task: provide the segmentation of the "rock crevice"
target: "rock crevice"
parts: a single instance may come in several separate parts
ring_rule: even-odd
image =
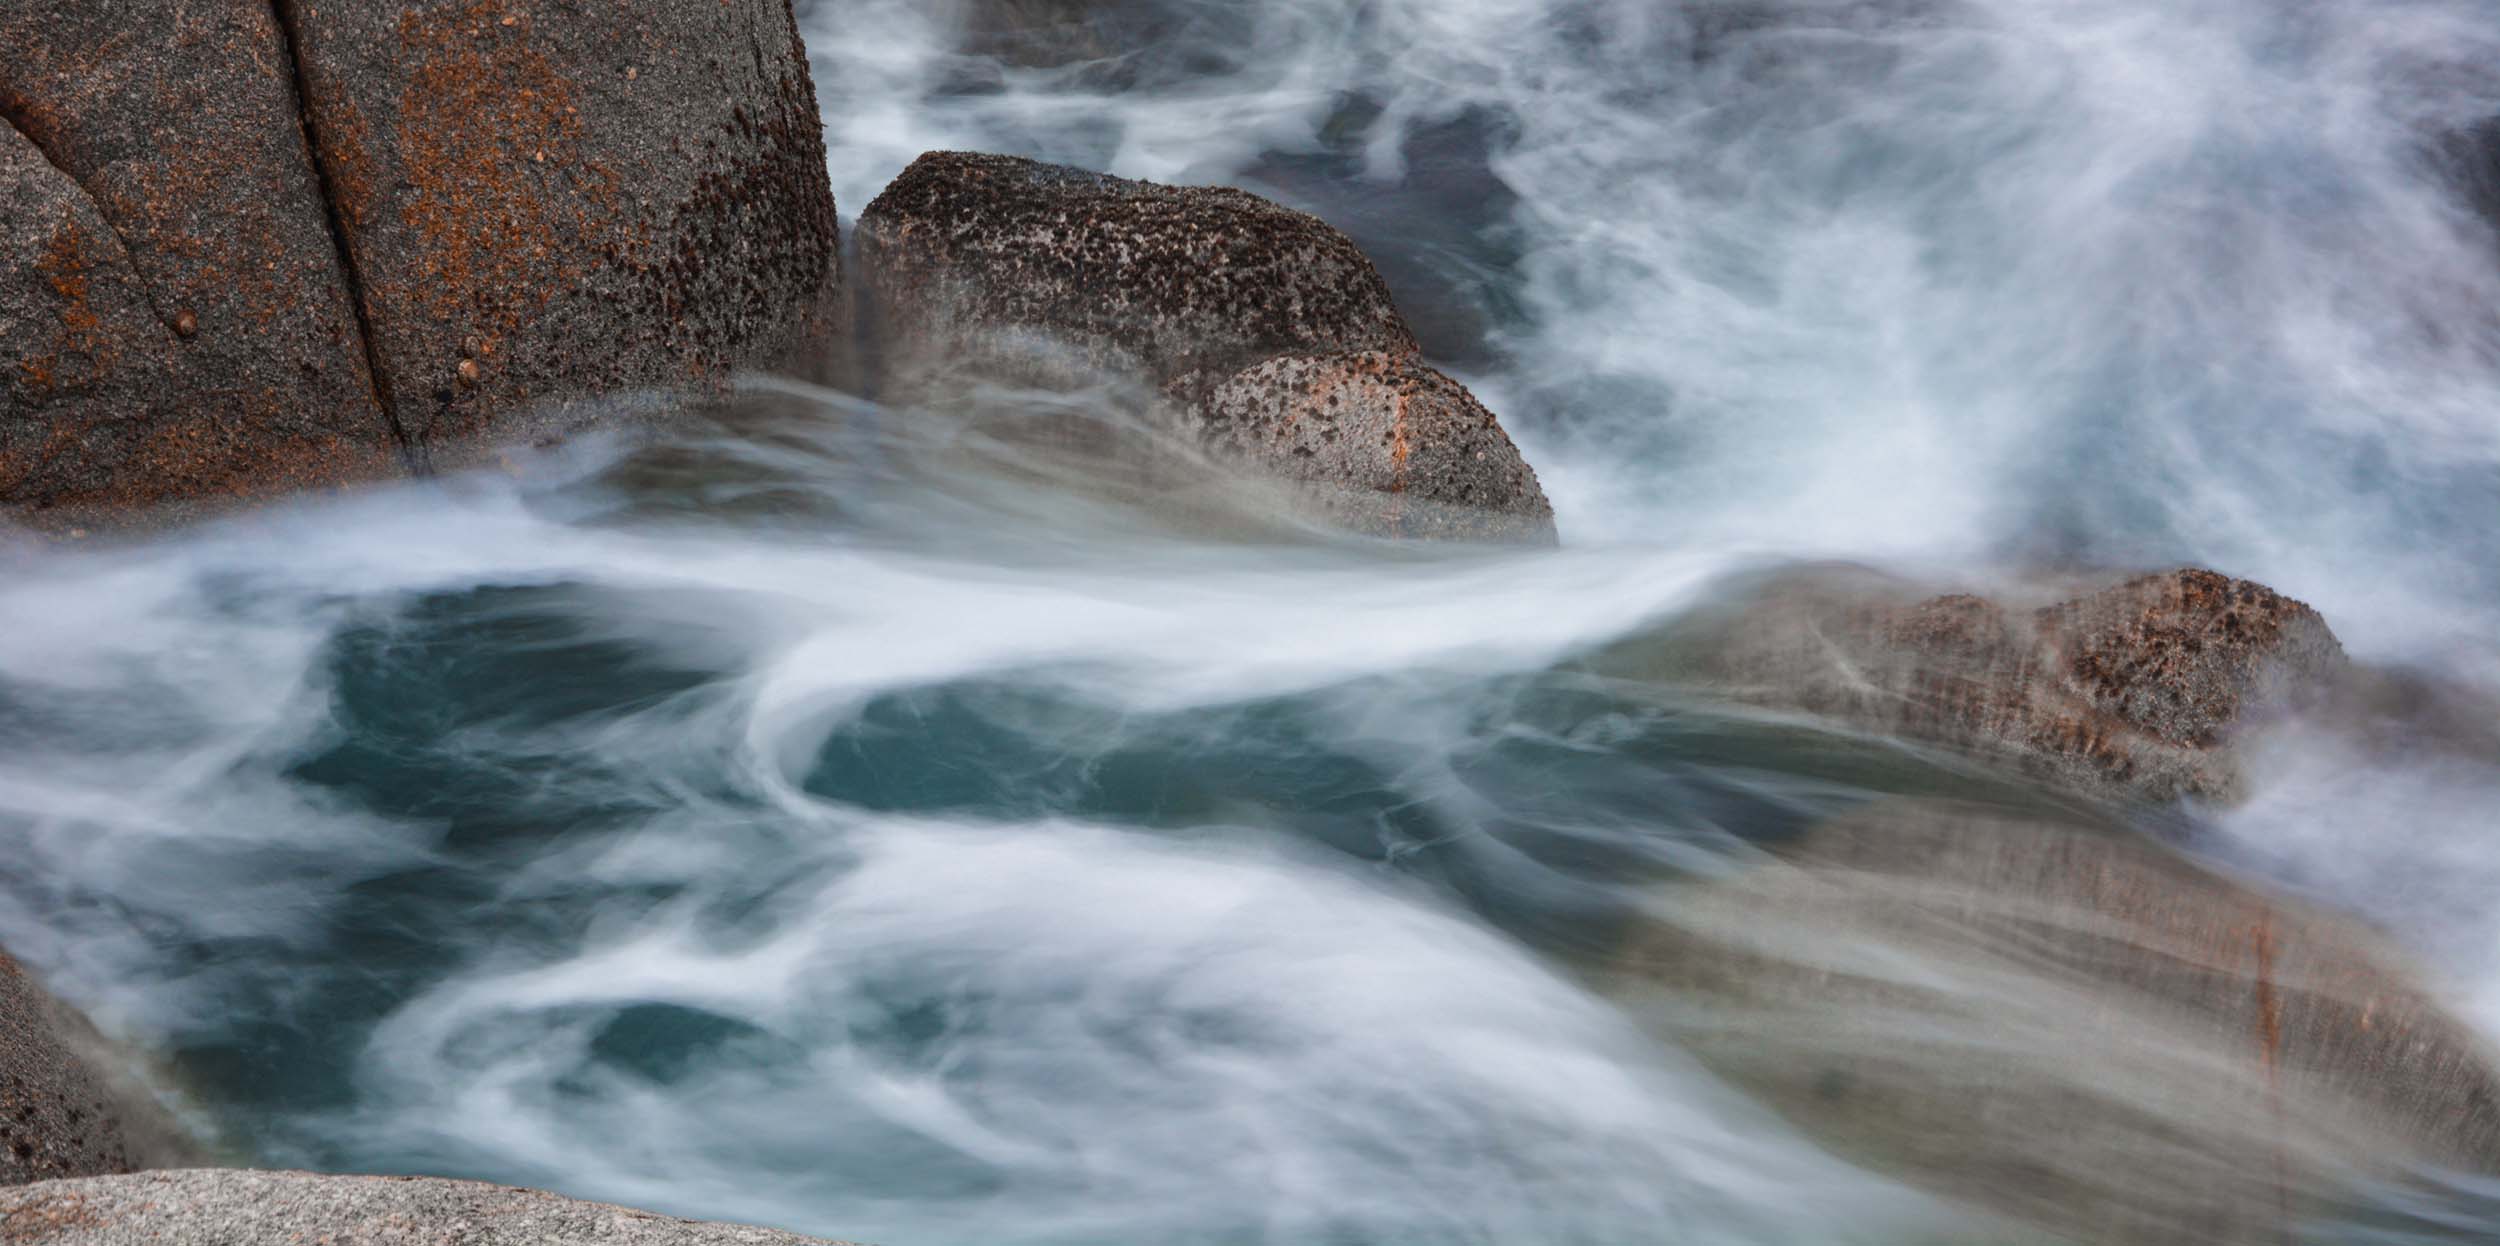
[[[428,469],[420,448],[413,443],[400,421],[388,370],[383,366],[373,328],[369,297],[342,219],[317,119],[309,105],[299,41],[298,0],[270,0],[273,21],[280,35],[295,97],[297,120],[307,162],[314,176],[348,301],[356,319],[356,330],[372,397],[412,474],[424,474]]]

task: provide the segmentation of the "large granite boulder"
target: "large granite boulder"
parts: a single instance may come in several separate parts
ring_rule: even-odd
[[[1235,189],[1159,185],[1002,156],[944,152],[923,155],[870,205],[859,222],[858,257],[884,397],[922,401],[968,378],[1054,388],[1141,382],[1157,393],[1160,411],[1184,430],[1272,474],[1312,486],[1328,516],[1378,533],[1551,541],[1551,508],[1507,434],[1460,386],[1427,366],[1377,271],[1349,239],[1320,220]],[[1454,510],[1475,516],[1464,523],[1439,519]]]
[[[63,524],[168,504],[215,503],[423,469],[467,442],[525,440],[685,393],[716,391],[739,369],[812,369],[846,333],[834,216],[812,88],[786,0],[590,8],[482,0],[344,0],[316,5],[74,0],[0,7],[0,205],[0,506],[21,520]]]
[[[286,38],[269,5],[72,1],[0,7],[0,204],[0,506],[26,512],[88,513],[183,500],[243,498],[394,471],[400,451],[375,392],[352,294],[302,132]]]
[[[9,1241],[54,1246],[257,1246],[264,1243],[323,1243],[327,1246],[426,1246],[455,1242],[470,1246],[806,1246],[823,1241],[773,1230],[676,1218],[610,1205],[577,1201],[538,1191],[463,1181],[408,1177],[328,1176],[291,1172],[196,1169],[55,1181],[0,1191],[0,1234]]]
[[[1671,886],[1622,946],[1605,979],[1646,1023],[1840,1153],[1953,1196],[2098,1243],[2280,1242],[2305,1220],[2368,1200],[2366,1182],[2400,1180],[2410,1164],[2500,1174],[2500,1078],[2477,1035],[2441,1008],[2402,955],[2360,924],[2217,875],[2136,834],[1975,807],[1904,800],[1823,824],[1719,878]]]
[[[788,0],[725,0],[695,4],[563,6],[515,0],[341,0],[285,5],[304,94],[306,125],[371,327],[385,401],[413,447],[427,453],[466,437],[502,438],[577,421],[567,401],[624,392],[716,387],[738,369],[803,367],[824,356],[844,329],[835,218],[814,91]]]
[[[2253,716],[2331,691],[2347,666],[2340,644],[2314,609],[2257,584],[2194,568],[2163,572],[2028,609],[1969,594],[1929,595],[1914,584],[1852,568],[1819,568],[1776,575],[1692,623],[1666,643],[1623,646],[1596,659],[1600,669],[1684,683],[1741,701],[1826,715],[1864,730],[1966,750],[2094,794],[2153,801],[2235,798],[2242,782],[2230,745],[2235,731]]]
[[[0,952],[0,1185],[118,1173],[179,1157],[184,1149],[166,1115],[126,1086],[124,1079],[99,1061],[107,1045],[86,1021],[51,997],[11,958]]]

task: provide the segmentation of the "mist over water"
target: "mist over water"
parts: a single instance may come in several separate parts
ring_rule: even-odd
[[[1120,395],[989,395],[975,412],[908,412],[775,384],[655,445],[591,442],[478,475],[291,507],[125,546],[0,551],[0,942],[157,1061],[155,1080],[238,1158],[339,1170],[443,1172],[900,1246],[940,1243],[2015,1242],[2022,1232],[1846,1164],[1641,1029],[1588,983],[1622,927],[1658,913],[1665,884],[1743,867],[1757,846],[1890,794],[2053,802],[1929,751],[1591,675],[1576,659],[1667,632],[1749,571],[1832,558],[1983,588],[2017,575],[2204,563],[2315,603],[2356,657],[2409,668],[2470,706],[2500,680],[2500,244],[2447,137],[2500,111],[2500,7],[2476,2],[1381,0],[1375,4],[826,0],[802,5],[839,201],[851,217],[923,149],[1002,150],[1164,181],[1242,184],[1336,221],[1374,254],[1430,352],[1503,416],[1557,504],[1562,551],[1403,548],[1309,529],[1276,497],[1136,428],[1142,461],[1065,460],[1001,434],[1026,418],[1122,419]],[[2249,802],[2163,826],[2211,859],[2382,923],[2486,1033],[2500,1033],[2500,760],[2479,743],[2294,724],[2257,743]],[[2319,1241],[2467,1241],[2500,1231],[2470,1182],[2451,1198],[2410,1189]]]

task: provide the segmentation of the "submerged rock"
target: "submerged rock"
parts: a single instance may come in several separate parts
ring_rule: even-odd
[[[2241,780],[2230,747],[2234,732],[2260,712],[2327,691],[2346,668],[2341,646],[2315,610],[2260,585],[2193,568],[2149,575],[2047,606],[2026,609],[1967,594],[1921,597],[1915,586],[1867,572],[1825,569],[1777,576],[1654,652],[1622,648],[1597,660],[1602,669],[1691,682],[1735,699],[1831,716],[1867,730],[1966,749],[2085,791],[2153,801],[2235,797]]]
[[[473,1182],[411,1177],[338,1176],[241,1170],[178,1170],[49,1182],[0,1191],[0,1230],[10,1241],[75,1246],[232,1246],[262,1243],[317,1242],[335,1246],[416,1246],[450,1242],[479,1246],[801,1246],[824,1240],[748,1226],[687,1220],[523,1189]]]
[[[1317,486],[1329,516],[1390,534],[1552,540],[1551,509],[1507,434],[1457,383],[1429,368],[1375,269],[1349,239],[1319,220],[1235,189],[1167,187],[1003,156],[935,152],[922,157],[871,204],[860,220],[859,257],[886,394],[913,400],[974,377],[1056,389],[1143,381],[1173,421],[1217,447],[1286,479]],[[1469,522],[1409,523],[1419,510],[1472,512]],[[1397,503],[1337,497],[1349,490],[1394,495]]]
[[[739,369],[814,368],[846,333],[834,215],[815,100],[787,0],[580,9],[478,0],[387,0],[231,5],[72,0],[0,10],[0,276],[0,509],[60,525],[167,504],[222,502],[419,470],[461,439],[516,441],[608,414],[611,399],[714,391]]]
[[[1672,887],[1622,948],[1606,979],[1647,1024],[1841,1153],[1928,1187],[2095,1242],[2281,1242],[2299,1224],[2363,1197],[2361,1182],[2398,1179],[2411,1163],[2500,1174],[2500,1078],[2474,1032],[2441,1009],[2398,953],[2361,925],[2208,872],[2139,835],[1943,803],[1902,801],[1823,824],[1722,878]]]
[[[84,1020],[42,990],[13,959],[0,952],[0,1184],[12,1185],[55,1178],[124,1173],[178,1156],[182,1152],[171,1122],[156,1108],[122,1089],[116,1076],[93,1061],[105,1043]]]

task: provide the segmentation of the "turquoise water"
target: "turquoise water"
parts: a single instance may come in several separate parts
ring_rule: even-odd
[[[1311,531],[1282,500],[1144,434],[1137,460],[1066,460],[1016,439],[1026,417],[1122,419],[1116,395],[991,395],[979,411],[908,412],[772,385],[644,445],[592,442],[481,474],[283,510],[125,546],[7,552],[0,607],[0,941],[157,1062],[156,1080],[235,1159],[343,1170],[444,1172],[884,1243],[2010,1242],[2027,1233],[1835,1156],[1646,1031],[1599,984],[1624,931],[1819,820],[1903,795],[2126,825],[2386,926],[2462,1016],[2500,1033],[2500,855],[2488,845],[2500,760],[2297,722],[2250,742],[2251,800],[2234,809],[2098,810],[1913,745],[1763,712],[1593,656],[1661,650],[1751,573],[1835,558],[1985,590],[2023,571],[2208,563],[2316,602],[2357,657],[2411,668],[2466,698],[2500,687],[2498,253],[2435,140],[2442,126],[2500,111],[2487,6],[2031,3],[1146,3],[1089,10],[1055,65],[1013,31],[967,49],[962,5],[831,0],[803,7],[845,212],[926,147],[1014,150],[1164,180],[1241,182],[1324,212],[1372,247],[1433,352],[1505,416],[1558,505],[1561,551],[1409,549]],[[2338,1223],[2288,1228],[2323,1242],[2489,1241],[2500,1223],[2478,1181],[2427,1173],[2359,1195]]]

